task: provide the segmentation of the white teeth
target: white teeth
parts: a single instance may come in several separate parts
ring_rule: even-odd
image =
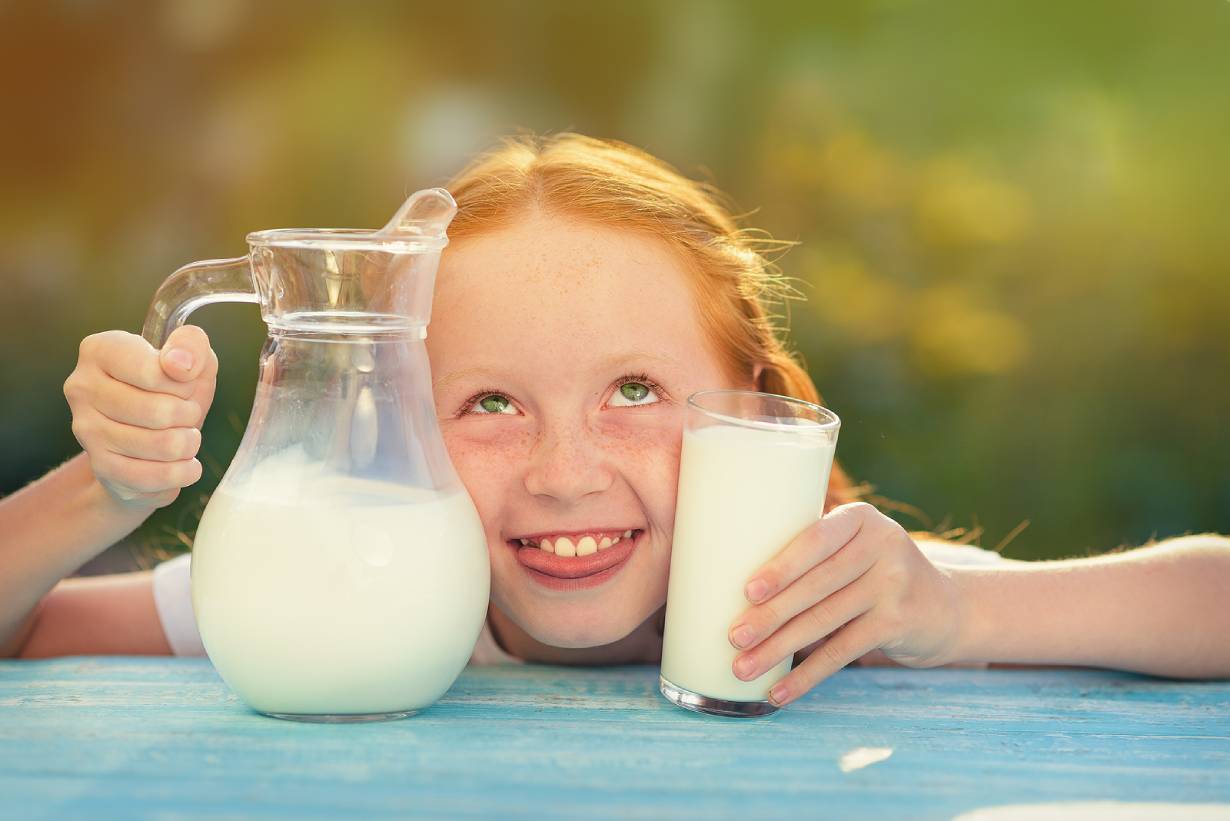
[[[633,530],[627,530],[613,537],[604,535],[600,539],[591,535],[585,535],[574,543],[570,537],[564,536],[557,537],[554,542],[549,538],[541,538],[536,545],[530,538],[520,538],[516,540],[524,547],[535,547],[543,551],[566,557],[585,556],[610,548],[624,539],[632,536]]]

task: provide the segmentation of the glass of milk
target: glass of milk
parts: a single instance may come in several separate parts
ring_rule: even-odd
[[[778,709],[767,699],[770,688],[791,670],[790,657],[752,681],[737,679],[731,667],[738,652],[727,639],[731,623],[750,605],[743,591],[754,572],[822,514],[840,421],[831,411],[803,400],[754,391],[706,390],[689,396],[684,428],[659,688],[665,697],[681,707],[710,714],[740,717],[767,715]]]

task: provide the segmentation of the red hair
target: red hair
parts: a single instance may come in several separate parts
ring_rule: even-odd
[[[642,231],[668,242],[691,271],[701,321],[719,356],[725,373],[737,384],[753,384],[760,390],[823,404],[819,392],[770,311],[770,305],[796,294],[765,254],[784,245],[739,227],[720,192],[709,185],[691,180],[661,160],[622,142],[566,133],[545,137],[519,136],[505,139],[501,146],[477,158],[447,185],[460,207],[448,233],[458,240],[507,225],[534,209]],[[825,510],[857,498],[856,488],[838,464],[833,466],[826,499]]]

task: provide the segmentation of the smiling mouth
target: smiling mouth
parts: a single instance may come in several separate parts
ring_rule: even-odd
[[[629,529],[622,532],[597,532],[580,535],[561,535],[557,537],[530,537],[511,540],[523,546],[535,547],[547,552],[567,557],[587,555],[608,549],[626,538],[631,538],[635,530]]]
[[[522,539],[513,539],[506,542],[515,550],[518,561],[524,566],[539,573],[560,579],[578,579],[602,573],[623,564],[634,551],[644,533],[644,529],[633,529],[611,534],[584,535],[577,540],[567,536],[555,538],[526,539],[527,544],[522,544]],[[608,538],[611,542],[605,547],[600,546]]]

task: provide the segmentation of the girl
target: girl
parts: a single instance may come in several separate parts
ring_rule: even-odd
[[[448,451],[480,514],[489,543],[493,585],[487,625],[472,660],[479,663],[503,659],[572,664],[655,663],[660,654],[684,402],[696,389],[741,386],[818,401],[810,378],[784,347],[764,307],[782,285],[710,190],[630,146],[566,134],[550,138],[513,140],[469,167],[449,186],[460,206],[440,268],[428,344],[437,412]],[[737,676],[752,678],[793,653],[800,663],[771,693],[777,704],[789,703],[844,665],[878,650],[895,662],[921,667],[971,661],[1099,665],[1173,676],[1230,675],[1230,539],[1213,535],[1185,537],[1129,553],[1069,561],[1018,564],[980,550],[914,538],[875,508],[855,501],[847,476],[835,469],[828,490],[826,512],[748,580],[746,611],[730,627]],[[76,653],[201,653],[190,608],[186,556],[148,572],[93,579],[60,580],[199,478],[199,427],[211,402],[217,363],[200,328],[183,327],[158,352],[134,335],[115,331],[88,337],[65,388],[84,453],[0,507],[0,639],[7,654],[31,657]],[[544,550],[564,555],[619,540],[633,545],[611,552],[614,570],[600,584],[546,575],[535,559]]]

